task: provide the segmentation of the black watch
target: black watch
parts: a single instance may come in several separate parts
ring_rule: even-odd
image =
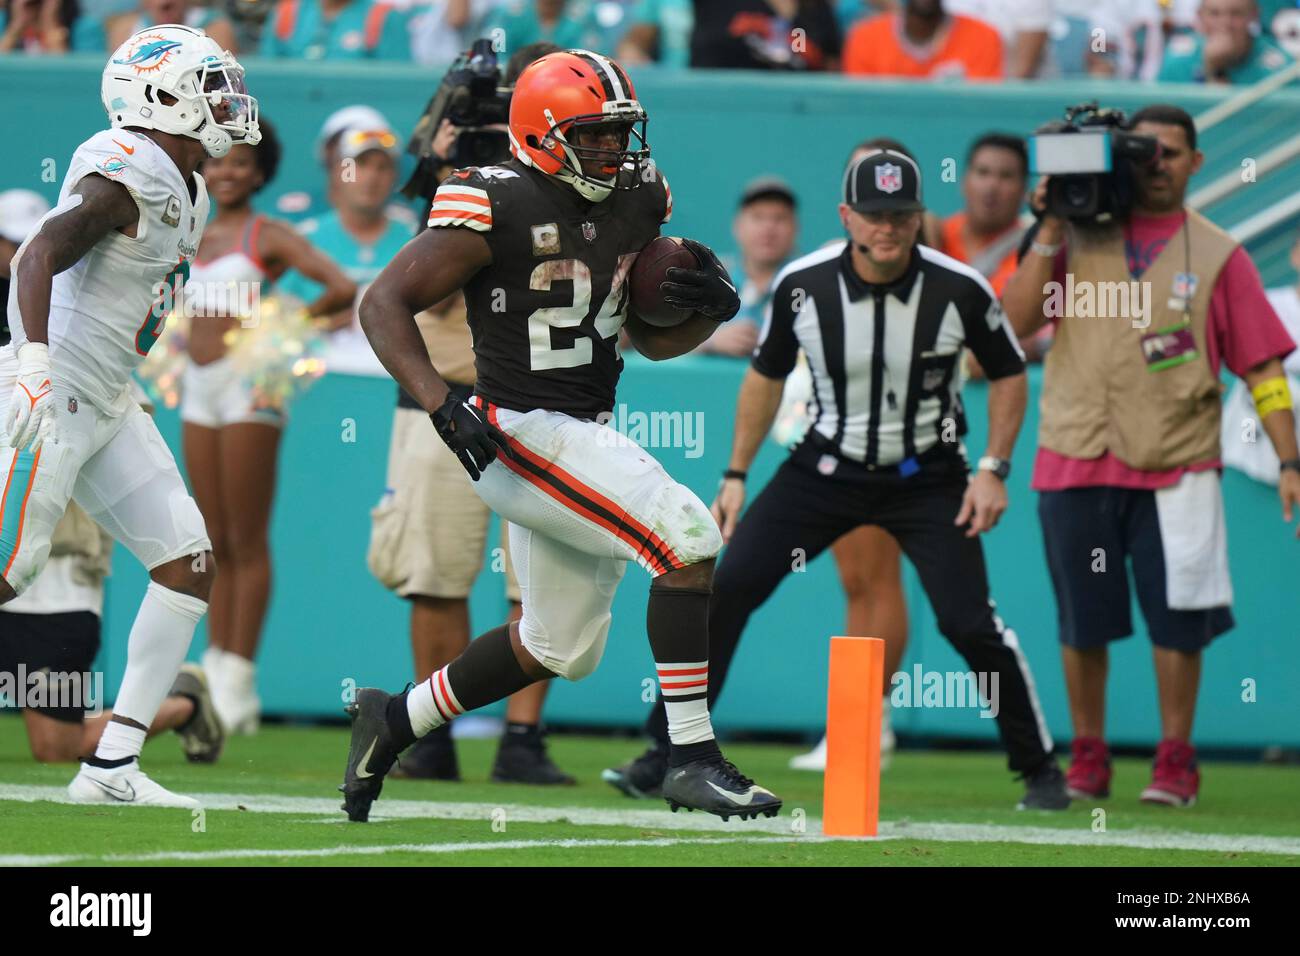
[[[989,456],[980,458],[977,464],[977,470],[990,471],[1001,480],[1005,481],[1010,474],[1011,464],[1010,460]]]
[[[1300,473],[1300,457],[1286,460],[1280,462],[1280,471],[1291,470]]]

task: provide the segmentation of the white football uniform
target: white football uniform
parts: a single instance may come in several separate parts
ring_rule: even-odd
[[[140,210],[134,238],[115,231],[101,239],[78,263],[53,278],[49,323],[49,348],[57,421],[57,441],[45,443],[37,453],[0,448],[0,575],[19,593],[35,578],[48,557],[51,533],[71,498],[151,569],[176,558],[210,550],[203,521],[156,426],[130,394],[130,375],[156,340],[166,313],[158,306],[161,288],[171,288],[174,303],[204,228],[210,205],[202,176],[194,175],[194,198],[170,157],[150,138],[126,129],[109,129],[90,138],[75,151],[56,206],[44,219],[62,214],[79,201],[71,192],[86,175],[97,174],[126,186]],[[11,282],[8,310],[14,343],[0,350],[0,418],[12,392],[17,369],[16,349],[27,340],[17,301],[18,281]]]

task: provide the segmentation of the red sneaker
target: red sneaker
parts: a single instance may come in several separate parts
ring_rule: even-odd
[[[1066,778],[1068,795],[1073,799],[1083,800],[1108,797],[1112,772],[1107,745],[1100,738],[1078,737],[1072,743],[1072,759]]]
[[[1189,744],[1175,740],[1164,740],[1157,746],[1152,783],[1142,792],[1140,798],[1143,802],[1182,807],[1189,807],[1195,804],[1199,788],[1200,776],[1197,766],[1195,748]]]

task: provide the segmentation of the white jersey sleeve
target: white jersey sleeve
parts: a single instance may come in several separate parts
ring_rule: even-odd
[[[116,230],[107,234],[76,264],[53,278],[49,325],[51,363],[54,376],[73,385],[86,398],[111,414],[121,410],[130,375],[157,339],[170,307],[183,304],[180,292],[207,220],[209,202],[202,176],[194,175],[192,191],[169,156],[151,138],[125,129],[107,129],[78,146],[70,162],[53,217],[72,209],[79,201],[73,190],[88,174],[123,184],[140,210],[133,237]]]

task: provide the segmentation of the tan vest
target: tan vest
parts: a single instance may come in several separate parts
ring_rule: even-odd
[[[1149,325],[1135,329],[1136,306],[1132,303],[1124,316],[1116,316],[1109,306],[1124,302],[1100,283],[1122,283],[1130,294],[1135,288],[1126,263],[1123,231],[1118,228],[1101,232],[1070,231],[1067,271],[1076,292],[1071,298],[1069,283],[1060,299],[1068,306],[1087,281],[1095,291],[1092,318],[1064,312],[1057,323],[1055,338],[1045,360],[1039,439],[1041,446],[1071,458],[1093,459],[1108,451],[1130,467],[1142,470],[1163,470],[1218,458],[1222,386],[1207,361],[1207,329],[1209,302],[1221,270],[1238,243],[1195,211],[1188,210],[1187,234],[1180,227],[1135,285],[1149,296]],[[1194,359],[1157,371],[1149,370],[1143,347],[1143,336],[1188,323],[1198,351]],[[1196,277],[1195,287],[1186,312],[1175,286],[1178,275],[1186,270]]]
[[[472,341],[463,294],[457,292],[432,308],[418,314],[416,320],[432,362],[443,379],[453,384],[473,384],[476,380]]]
[[[50,557],[73,556],[80,558],[76,572],[88,584],[95,584],[110,572],[114,539],[86,514],[75,501],[69,501],[64,515],[52,530]]]

